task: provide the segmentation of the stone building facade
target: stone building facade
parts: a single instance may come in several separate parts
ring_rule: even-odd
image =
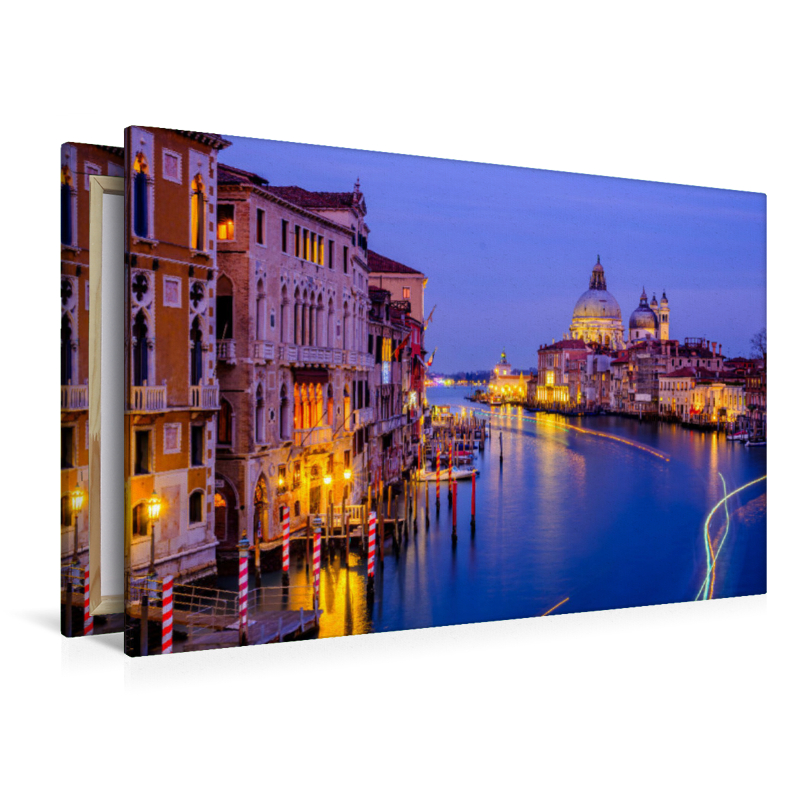
[[[161,499],[161,516],[155,524],[155,569],[183,581],[215,573],[217,541],[214,530],[214,493],[216,418],[219,402],[215,346],[216,331],[217,251],[216,224],[218,153],[229,144],[217,135],[132,126],[126,130],[126,318],[126,365],[128,389],[125,408],[126,464],[126,509],[125,532],[132,573],[140,574],[149,568],[154,525],[148,521],[147,502],[154,494]]]

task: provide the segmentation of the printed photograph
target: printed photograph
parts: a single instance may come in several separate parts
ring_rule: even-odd
[[[766,593],[766,197],[761,194],[324,147],[190,131],[131,126],[119,157],[126,187],[125,652],[136,656],[732,597]],[[62,210],[62,562],[66,568],[86,560],[85,524],[76,493],[85,480],[83,388],[83,285],[89,271],[76,256],[65,262],[65,240],[78,241],[80,212],[71,201]],[[77,161],[68,163],[68,188],[62,154],[62,199],[80,195]],[[62,579],[65,608],[78,603]]]
[[[90,614],[89,597],[89,353],[90,274],[89,261],[90,237],[90,180],[92,176],[122,177],[124,173],[124,150],[120,147],[69,142],[61,145],[60,156],[61,340],[60,349],[61,397],[60,433],[61,439],[60,507],[61,523],[61,633],[68,637],[123,631],[123,613]]]

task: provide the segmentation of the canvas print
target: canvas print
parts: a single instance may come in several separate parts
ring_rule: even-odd
[[[60,493],[61,537],[61,631],[67,637],[122,631],[123,613],[90,615],[89,610],[89,350],[90,278],[89,259],[90,237],[90,180],[92,176],[122,176],[124,172],[124,148],[71,142],[62,144],[60,154],[61,339],[60,348],[61,395],[61,470]]]
[[[125,138],[126,230],[126,653],[135,656],[758,594],[766,592],[766,197],[756,194],[295,144],[134,125]]]

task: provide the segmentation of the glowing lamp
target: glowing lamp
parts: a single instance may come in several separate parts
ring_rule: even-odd
[[[160,497],[159,497],[154,490],[150,498],[147,502],[147,509],[148,519],[153,522],[157,521],[160,515],[162,502]]]
[[[330,474],[326,474],[323,479],[324,484],[329,486],[332,482],[332,477]]]
[[[80,512],[84,503],[85,493],[80,489],[75,489],[69,494],[70,502],[70,507],[72,514],[76,514]]]
[[[282,487],[285,483],[285,479],[284,479],[283,475],[280,475],[278,479],[278,485]]]
[[[352,477],[352,473],[350,469],[345,469],[343,475],[345,481],[350,481],[351,477]]]

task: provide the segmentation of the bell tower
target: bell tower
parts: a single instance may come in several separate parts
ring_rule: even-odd
[[[661,298],[657,313],[659,324],[659,339],[664,341],[669,339],[669,319],[670,311],[666,294],[664,290]]]

